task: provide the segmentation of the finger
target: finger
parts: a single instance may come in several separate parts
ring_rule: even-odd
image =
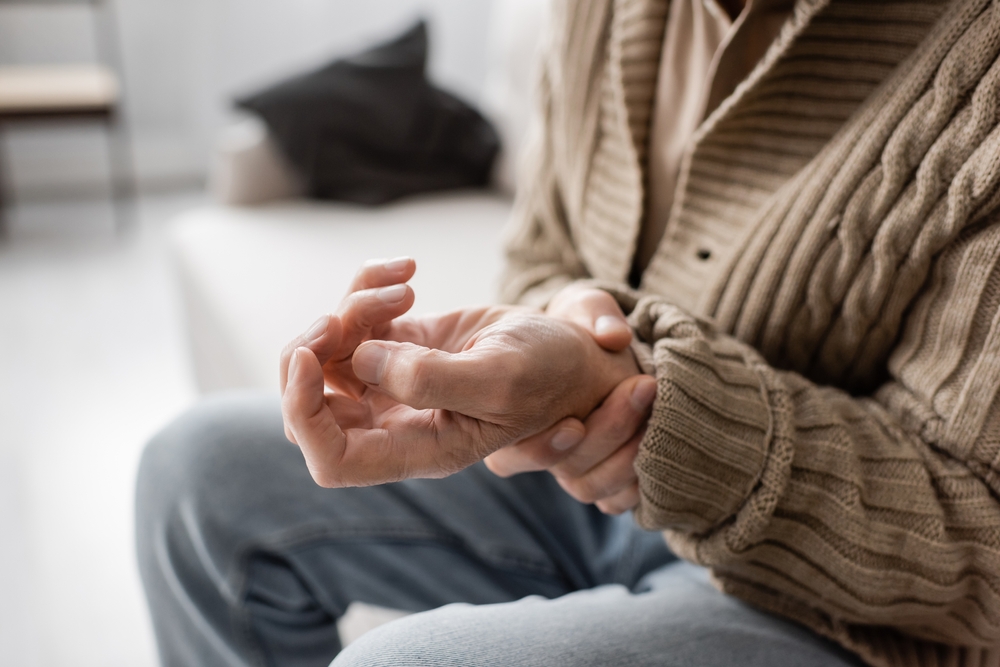
[[[340,344],[342,333],[342,327],[340,319],[328,314],[322,316],[303,334],[297,337],[284,347],[280,356],[279,365],[279,375],[280,393],[284,394],[287,382],[289,365],[293,352],[302,347],[306,347],[319,357],[328,357]]]
[[[337,337],[327,335],[308,345],[316,354],[323,368],[327,386],[352,396],[359,396],[364,387],[354,376],[350,363],[350,358],[359,343],[373,335],[379,325],[387,323],[403,314],[412,307],[414,300],[413,289],[406,285],[394,285],[388,287],[369,289],[350,294],[342,303],[337,316],[327,316],[339,322],[340,329]],[[297,341],[293,341],[286,349],[288,353],[295,348]]]
[[[352,281],[348,294],[358,291],[404,283],[412,278],[416,269],[416,262],[410,257],[400,257],[395,259],[388,260],[380,259],[367,261],[359,270]]]
[[[645,427],[656,392],[656,381],[652,376],[636,375],[621,382],[604,401],[586,420],[586,435],[583,441],[572,450],[569,455],[553,468],[552,473],[567,478],[580,477],[610,456],[629,441]]]
[[[601,512],[610,515],[618,515],[631,510],[638,506],[640,499],[638,487],[638,483],[634,483],[629,487],[610,497],[597,501],[595,504]]]
[[[641,437],[637,437],[621,448],[603,462],[580,477],[569,478],[556,475],[556,479],[565,491],[578,501],[590,504],[614,496],[638,480],[634,468],[634,461],[637,454]]]
[[[489,451],[480,451],[481,446],[493,439],[492,435],[482,430],[476,420],[443,411],[418,411],[396,404],[394,410],[383,410],[376,422],[363,427],[345,429],[346,447],[337,467],[326,479],[327,485],[344,486],[364,486],[392,482],[414,477],[427,478],[441,478],[459,471],[484,457]],[[378,394],[373,400],[389,403],[391,399]]]
[[[574,322],[590,332],[596,342],[607,350],[616,352],[627,348],[632,340],[632,331],[623,312],[613,297],[605,291],[591,288],[564,289],[550,304],[546,311],[550,315]]]
[[[436,408],[471,415],[482,414],[484,405],[496,390],[498,370],[472,353],[454,354],[413,344],[384,341],[369,341],[358,347],[352,359],[353,369],[358,379],[403,404],[418,409]]]
[[[303,347],[294,351],[290,357],[288,380],[282,402],[282,411],[285,425],[302,451],[308,468],[314,480],[321,486],[336,486],[335,475],[346,446],[346,437],[328,406],[324,392],[322,369],[317,358],[308,348]]]
[[[357,400],[346,395],[326,392],[325,400],[329,409],[333,414],[336,421],[342,430],[346,431],[353,428],[372,428],[372,417],[369,408]],[[298,444],[290,428],[285,424],[285,436],[294,444]]]
[[[406,313],[414,303],[415,295],[411,287],[403,283],[392,286],[356,291],[345,298],[338,309],[338,315],[343,323],[343,332],[339,347],[331,358],[338,361],[349,358],[360,343],[368,338],[377,326],[388,323]],[[320,358],[320,362],[325,364],[329,359]]]
[[[559,422],[548,429],[495,452],[485,459],[486,467],[499,477],[507,477],[525,472],[547,470],[569,455],[571,449],[582,441],[585,435],[584,425],[577,419],[570,417]]]

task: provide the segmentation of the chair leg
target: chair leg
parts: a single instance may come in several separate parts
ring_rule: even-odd
[[[138,205],[133,156],[129,133],[124,118],[119,112],[110,117],[106,129],[107,136],[111,186],[117,233],[122,234],[138,221]]]
[[[3,136],[0,132],[0,242],[6,241],[10,238],[8,203],[9,198],[5,196],[6,192],[3,163],[4,159],[4,151]]]
[[[110,176],[115,209],[116,227],[119,234],[138,219],[138,206],[135,164],[130,133],[124,108],[125,100],[125,82],[124,63],[121,50],[116,0],[98,0],[91,15],[94,34],[99,60],[109,64],[117,74],[121,88],[119,103],[108,119],[107,134],[109,145]]]

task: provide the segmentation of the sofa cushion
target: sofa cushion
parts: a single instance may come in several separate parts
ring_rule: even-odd
[[[478,107],[493,125],[500,137],[501,151],[496,161],[492,177],[494,185],[513,195],[517,178],[519,158],[528,140],[529,129],[535,110],[535,90],[537,79],[535,64],[550,0],[495,0],[491,10],[490,31],[487,42],[487,70]],[[223,129],[212,170],[211,186],[214,196],[222,203],[237,205],[253,205],[272,200],[297,196],[304,191],[304,185],[278,149],[265,125],[255,117],[240,119]]]
[[[217,143],[210,174],[209,188],[218,203],[237,206],[255,205],[271,201],[301,197],[305,195],[305,185],[275,143],[263,121],[251,114],[237,120],[222,131]]]
[[[268,125],[271,135],[304,180],[309,196],[376,205],[418,193],[487,185],[500,142],[492,126],[476,110],[449,93],[431,84],[425,75],[428,41],[425,22],[421,21],[399,37],[358,54],[335,61],[315,71],[295,77],[239,100],[236,105],[259,115]]]

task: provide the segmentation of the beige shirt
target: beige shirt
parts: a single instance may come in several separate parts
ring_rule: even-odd
[[[648,211],[640,236],[635,262],[637,273],[645,269],[654,255],[666,228],[673,202],[682,160],[692,137],[702,123],[753,69],[776,36],[792,8],[791,0],[750,0],[734,22],[716,0],[675,0],[671,4],[660,62],[649,155],[649,188]]]

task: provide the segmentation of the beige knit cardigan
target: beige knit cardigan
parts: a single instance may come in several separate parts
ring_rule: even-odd
[[[542,123],[509,237],[505,298],[543,304],[555,290],[576,279],[594,279],[616,294],[631,319],[660,388],[637,462],[642,497],[637,516],[643,526],[662,530],[678,555],[710,567],[722,589],[765,609],[797,620],[857,652],[872,665],[1000,665],[1000,139],[1000,1],[800,0],[776,42],[753,73],[701,128],[685,161],[668,229],[638,292],[625,287],[644,211],[646,151],[668,0],[557,0],[541,73]]]

